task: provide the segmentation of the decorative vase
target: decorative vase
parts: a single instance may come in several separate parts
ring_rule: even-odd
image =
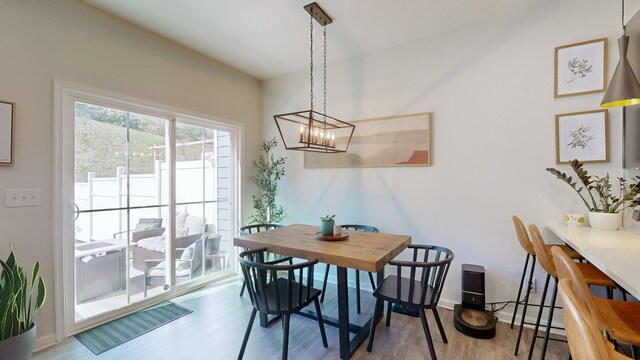
[[[27,360],[31,359],[31,356],[36,337],[36,328],[35,323],[29,330],[19,335],[0,341],[0,353],[3,359],[22,360]]]
[[[332,236],[333,234],[333,226],[335,225],[335,221],[333,219],[329,220],[323,220],[322,219],[320,228],[323,236]]]
[[[589,212],[588,216],[590,224],[593,229],[606,230],[617,230],[621,227],[622,221],[622,213],[613,213],[593,212]]]

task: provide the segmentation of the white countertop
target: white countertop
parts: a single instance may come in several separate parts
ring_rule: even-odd
[[[636,230],[623,229],[615,231],[598,230],[587,227],[569,227],[564,224],[547,224],[547,228],[582,255],[590,262],[602,271],[636,298],[640,299],[640,233]]]

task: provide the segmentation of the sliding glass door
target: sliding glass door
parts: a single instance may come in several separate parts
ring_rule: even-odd
[[[65,310],[67,322],[67,335],[87,326],[117,316],[136,304],[163,300],[179,290],[184,290],[229,272],[229,258],[236,211],[232,200],[237,198],[235,183],[238,169],[236,162],[237,129],[202,119],[192,118],[84,94],[65,97],[64,143],[69,144],[63,152],[69,161],[63,161],[65,176],[63,203],[74,204],[69,228],[62,235],[65,270]]]

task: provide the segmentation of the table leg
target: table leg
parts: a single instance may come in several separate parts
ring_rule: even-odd
[[[349,359],[351,354],[350,353],[349,314],[348,289],[347,282],[347,269],[337,265],[337,282],[338,304],[339,339],[340,351],[340,359]]]

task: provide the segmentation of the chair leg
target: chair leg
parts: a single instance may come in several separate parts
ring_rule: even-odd
[[[321,311],[319,300],[316,298],[314,301],[317,316],[321,335],[322,339],[323,345],[326,349],[328,346],[328,344],[325,331],[324,324]]]
[[[540,303],[539,310],[534,329],[531,342],[528,356],[527,360],[531,360],[536,340],[542,314],[543,310],[549,283],[551,277],[548,273],[545,283]]]
[[[239,296],[242,297],[246,286],[246,280],[243,280],[243,282]]]
[[[368,272],[369,277],[372,288],[372,290],[375,290],[376,288],[375,282],[373,278],[373,276],[371,272]]]
[[[550,334],[551,326],[554,313],[556,297],[557,295],[557,290],[558,280],[554,278],[554,288],[551,300],[550,307],[545,335],[541,352],[540,360],[544,360],[546,356],[546,350]]]
[[[524,267],[522,273],[517,298],[510,325],[511,330],[512,329],[514,324],[515,319],[520,301],[520,297],[521,295],[527,269],[530,256],[529,252],[527,254]]]
[[[290,315],[288,314],[284,315],[282,315],[284,324],[283,340],[282,359],[283,360],[287,360],[288,358],[288,341],[289,335]]]
[[[386,326],[389,327],[390,325],[391,318],[392,304],[389,300],[387,303],[387,311],[386,322]]]
[[[247,328],[245,334],[238,358],[238,360],[241,360],[243,357],[252,327],[256,316],[257,310],[253,308]]]
[[[447,338],[442,324],[440,319],[439,314],[436,307],[433,307],[432,310],[433,311],[437,326],[438,326],[439,330],[440,333],[443,340],[443,343],[448,343],[448,339]]]
[[[525,301],[523,307],[520,324],[516,345],[514,353],[514,356],[517,356],[524,326],[524,323],[527,311],[529,298],[530,294],[531,284],[531,279],[526,290]],[[533,274],[535,269],[536,258],[534,257],[531,265],[531,269],[529,274],[529,278],[532,279]]]
[[[326,291],[327,284],[330,267],[329,263],[328,265],[327,263],[326,267],[323,284],[321,298],[320,297],[320,302],[323,303]]]
[[[371,352],[373,344],[375,332],[376,324],[375,318],[376,319],[378,315],[378,309],[382,300],[376,297],[376,301],[374,309],[374,313],[371,320],[370,324],[369,339],[368,338],[367,352]]]
[[[360,290],[360,283],[359,270],[355,270],[356,287],[356,291],[357,309],[357,313],[360,314],[361,312]]]
[[[427,321],[425,312],[423,307],[419,307],[418,310],[425,336],[428,344],[429,350],[431,357],[432,360],[437,360],[437,358],[431,335]]]

